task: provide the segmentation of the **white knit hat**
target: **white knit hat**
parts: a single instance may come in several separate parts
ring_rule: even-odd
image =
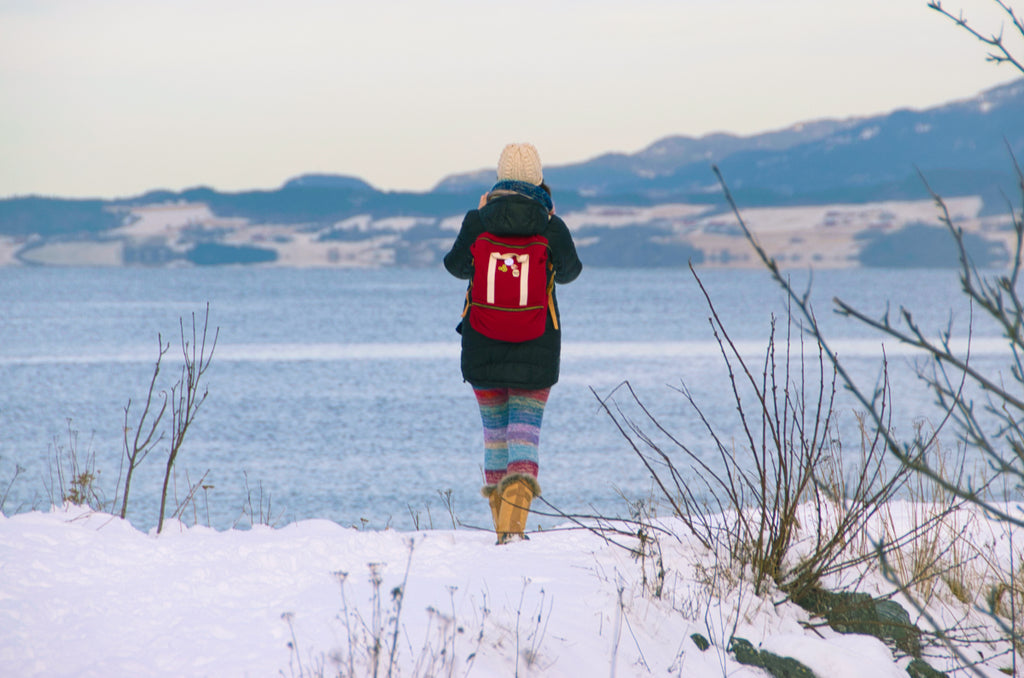
[[[505,146],[498,161],[497,172],[497,179],[501,181],[508,180],[521,181],[536,185],[540,185],[543,181],[543,176],[541,163],[537,149],[530,143],[514,143]]]

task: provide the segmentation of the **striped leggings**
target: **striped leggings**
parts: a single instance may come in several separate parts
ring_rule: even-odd
[[[473,389],[479,405],[484,431],[484,460],[485,482],[489,485],[497,484],[506,474],[522,473],[538,477],[538,446],[543,413],[551,388],[528,390],[511,388]]]

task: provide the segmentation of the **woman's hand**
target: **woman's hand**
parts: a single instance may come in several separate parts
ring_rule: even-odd
[[[485,206],[487,202],[488,193],[483,193],[485,194],[482,194],[479,201],[478,208],[479,209]]]

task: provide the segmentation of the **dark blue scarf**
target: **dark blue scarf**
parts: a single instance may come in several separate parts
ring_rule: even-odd
[[[532,199],[543,204],[549,213],[553,208],[553,203],[551,197],[544,189],[537,185],[526,182],[514,180],[504,180],[498,182],[492,187],[491,192],[498,191],[511,191]]]

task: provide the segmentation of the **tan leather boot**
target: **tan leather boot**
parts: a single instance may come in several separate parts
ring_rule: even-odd
[[[526,538],[524,533],[530,505],[534,497],[540,495],[540,489],[539,485],[534,477],[526,474],[512,474],[504,477],[495,490],[494,494],[500,494],[500,503],[496,528],[498,543],[502,544]]]
[[[498,485],[486,485],[481,488],[481,495],[488,499],[495,531],[500,536],[497,532],[497,528],[499,519],[499,512],[501,501],[501,495],[497,490]]]

